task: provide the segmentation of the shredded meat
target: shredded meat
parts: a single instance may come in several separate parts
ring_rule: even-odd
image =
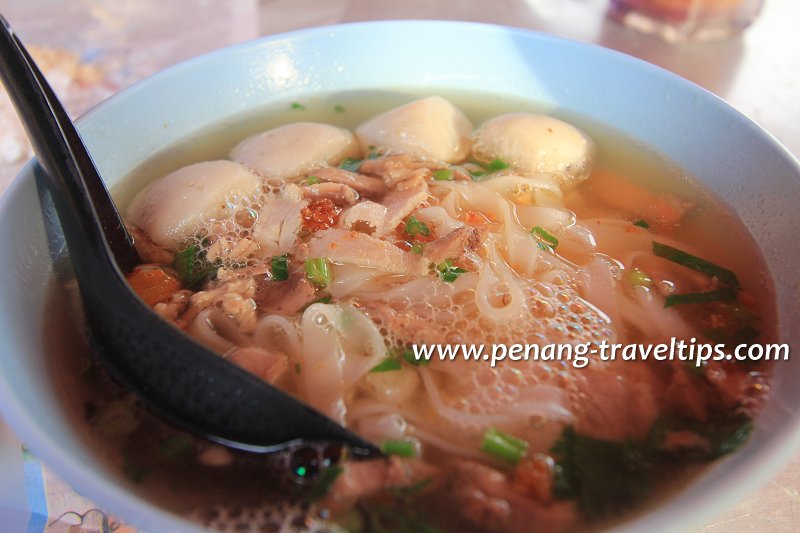
[[[340,226],[345,229],[352,230],[361,231],[368,234],[382,233],[387,210],[384,205],[367,200],[356,204],[343,212],[340,218]]]
[[[254,298],[260,312],[266,314],[275,314],[293,315],[317,299],[314,287],[300,272],[292,274],[286,281],[275,281],[264,276],[256,277],[256,288]]]
[[[153,306],[154,311],[168,321],[177,324],[181,317],[189,307],[192,292],[188,290],[180,290],[171,295],[169,299],[163,302],[157,303]]]
[[[359,195],[357,191],[348,185],[340,183],[326,182],[302,187],[302,193],[304,198],[311,200],[322,198],[327,198],[331,200],[336,204],[340,206],[347,206],[355,204],[359,200]]]
[[[191,297],[190,307],[183,318],[186,323],[190,323],[199,312],[212,305],[216,305],[228,316],[235,320],[243,332],[252,332],[256,322],[256,305],[254,299],[256,285],[253,278],[226,278],[224,271],[222,278],[231,280],[217,283],[213,288],[195,293]],[[222,272],[226,269],[218,269]]]
[[[605,368],[601,370],[586,368],[582,370],[585,379],[579,383],[582,400],[575,426],[579,433],[602,439],[617,441],[624,441],[631,438],[641,440],[646,436],[658,416],[659,410],[653,391],[653,385],[648,376],[633,365],[624,362],[615,368]]]
[[[334,167],[320,167],[308,173],[307,176],[315,176],[324,181],[337,183],[347,185],[361,194],[368,196],[381,196],[386,192],[386,188],[382,180],[372,177]]]
[[[363,309],[373,320],[382,324],[391,332],[392,336],[405,342],[410,342],[422,344],[442,344],[447,342],[441,328],[434,322],[409,313],[399,312],[387,304],[374,302],[363,302]]]
[[[545,504],[531,499],[519,493],[506,475],[492,468],[473,461],[462,460],[454,463],[444,471],[446,478],[442,492],[448,495],[451,502],[462,514],[465,519],[475,527],[486,530],[512,533],[533,531],[545,533],[566,531],[574,527],[575,515],[574,502],[560,502]]]
[[[233,350],[224,357],[228,360],[258,377],[268,383],[273,384],[279,381],[286,373],[288,369],[288,358],[281,354],[274,353],[262,348],[254,347],[240,347]]]
[[[429,194],[427,183],[423,183],[417,186],[402,190],[393,190],[386,194],[382,203],[386,206],[387,211],[383,226],[377,236],[384,235],[394,230],[401,221],[402,221],[428,199]]]
[[[380,177],[389,188],[408,188],[397,186],[402,183],[411,180],[415,182],[426,181],[431,178],[433,170],[442,170],[450,167],[446,164],[420,160],[408,154],[385,155],[374,159],[366,159],[362,163],[358,171],[367,174]]]
[[[442,237],[428,243],[425,247],[423,252],[423,256],[430,261],[437,264],[449,258],[459,261],[466,252],[475,252],[486,238],[487,232],[485,228],[478,227],[462,226]]]
[[[134,246],[143,263],[153,263],[165,266],[171,266],[174,262],[174,253],[161,246],[156,245],[147,235],[144,231],[134,226],[126,226],[129,232],[133,238],[134,242]]]
[[[298,234],[303,224],[303,210],[308,206],[308,201],[295,201],[283,199],[275,199],[266,201],[254,226],[252,232],[253,239],[261,248],[260,253],[267,257],[289,252],[295,244],[298,238]]]
[[[360,232],[331,228],[316,233],[306,245],[298,247],[297,255],[307,258],[322,257],[337,262],[378,269],[388,273],[414,275],[424,275],[427,271],[427,264],[419,255],[402,251],[392,244]]]
[[[350,461],[343,464],[343,471],[337,478],[329,493],[323,502],[323,506],[333,511],[350,508],[360,499],[374,495],[384,488],[408,486],[424,479],[429,478],[437,473],[438,469],[420,461],[405,461],[392,456],[391,458],[365,461]]]

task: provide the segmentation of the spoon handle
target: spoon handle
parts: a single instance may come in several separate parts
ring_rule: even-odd
[[[126,228],[75,127],[44,77],[4,17],[0,17],[0,71],[9,94],[22,115],[30,117],[24,125],[48,179],[55,180],[56,190],[63,191],[67,197],[53,200],[70,202],[80,228],[76,228],[84,239],[89,238],[86,244],[95,248],[95,253],[104,251],[102,247],[108,247],[122,270],[128,270],[140,262],[131,237]],[[26,90],[26,84],[32,87],[39,87],[40,91]],[[66,166],[70,175],[65,175],[62,169]],[[53,131],[60,131],[62,135],[52,135]],[[83,187],[74,181],[81,180]]]

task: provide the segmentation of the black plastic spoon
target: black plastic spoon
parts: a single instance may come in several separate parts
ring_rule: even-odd
[[[352,458],[383,456],[378,448],[320,413],[214,354],[159,317],[130,288],[123,274],[138,263],[139,258],[122,220],[73,124],[32,59],[6,20],[0,14],[0,76],[25,126],[39,160],[34,170],[41,174],[51,194],[64,234],[79,285],[92,344],[98,349],[99,358],[116,378],[137,395],[153,410],[179,426],[215,441],[246,450],[265,452],[277,451],[304,441],[344,443],[350,447]]]

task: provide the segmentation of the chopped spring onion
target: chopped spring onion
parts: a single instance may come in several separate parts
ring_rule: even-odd
[[[678,294],[669,295],[665,300],[664,306],[665,308],[677,305],[703,303],[729,301],[735,301],[737,297],[735,288],[731,287],[725,287],[705,292]]]
[[[309,176],[308,176],[304,182],[305,185],[312,185],[317,184],[321,182],[321,180],[318,176],[313,175]]]
[[[343,467],[336,465],[323,469],[315,483],[312,487],[308,495],[308,500],[313,502],[320,500],[326,496],[339,476],[343,471]]]
[[[284,255],[272,257],[271,262],[271,269],[274,280],[279,281],[284,281],[289,278],[288,263],[288,254],[284,254]]]
[[[417,494],[425,489],[433,483],[433,478],[425,478],[410,485],[404,486],[392,486],[388,487],[388,491],[399,498],[406,498]]]
[[[646,229],[650,227],[649,223],[642,219],[636,220],[638,221],[633,222],[633,225],[639,227]]]
[[[440,278],[441,279],[446,282],[453,282],[461,275],[467,272],[465,269],[453,266],[453,259],[448,259],[436,266],[436,270]]]
[[[496,457],[516,464],[527,454],[528,442],[496,429],[492,428],[485,432],[481,446],[481,450]]]
[[[501,159],[497,158],[499,159],[494,159],[488,163],[482,166],[489,172],[495,172],[509,168],[510,165]]]
[[[337,113],[343,113],[347,110],[346,109],[343,105],[339,104],[335,104],[333,108],[334,112]]]
[[[394,358],[389,357],[385,359],[380,363],[373,367],[370,371],[371,373],[394,371],[402,369],[401,362]]]
[[[734,272],[703,259],[683,251],[664,244],[653,241],[652,246],[653,254],[678,264],[703,273],[709,276],[718,278],[722,282],[734,288],[739,288],[740,284]]]
[[[360,160],[348,158],[340,163],[339,168],[348,171],[353,172],[357,172],[364,160]]]
[[[381,443],[381,450],[388,455],[395,455],[403,457],[412,458],[416,456],[416,447],[413,442],[407,441],[388,440]]]
[[[296,110],[305,110],[306,108],[304,105],[298,102],[292,102],[291,105],[291,109]]]
[[[419,221],[415,216],[411,215],[408,219],[405,225],[405,229],[408,234],[413,237],[419,235],[426,237],[430,235],[430,230],[427,225],[423,222]]]
[[[423,357],[417,358],[415,356],[413,350],[406,348],[401,353],[401,357],[407,362],[415,366],[426,366],[430,364],[430,360]]]
[[[483,169],[479,170],[469,171],[474,181],[478,181],[478,177],[479,178],[488,174],[509,168],[510,165],[501,159],[495,159],[486,164],[480,163],[476,163]]]
[[[433,176],[434,180],[439,181],[453,181],[454,177],[452,169],[440,169],[442,170],[437,170],[433,172]]]
[[[645,272],[638,268],[632,268],[627,274],[628,281],[634,286],[648,287],[652,286],[653,281],[651,277]]]
[[[424,251],[425,243],[424,243],[417,241],[413,243],[411,248],[412,252],[416,253],[421,255]]]
[[[306,260],[305,264],[306,276],[313,284],[319,287],[326,287],[331,281],[331,275],[326,258],[311,258]]]
[[[532,236],[554,249],[558,246],[559,242],[557,238],[548,232],[540,226],[534,226],[531,231]]]

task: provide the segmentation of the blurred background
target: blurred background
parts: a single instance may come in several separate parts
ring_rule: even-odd
[[[313,26],[382,19],[450,19],[500,24],[532,29],[575,40],[594,43],[649,61],[688,79],[720,97],[765,128],[798,157],[800,148],[800,4],[797,0],[766,0],[753,23],[740,34],[708,42],[670,42],[632,29],[609,17],[609,0],[451,0],[447,2],[367,0],[0,0],[0,10],[26,43],[74,118],[118,91],[155,72],[208,51],[266,35]],[[0,531],[17,532],[12,524],[28,524],[18,531],[96,531],[88,519],[71,517],[55,520],[66,510],[92,509],[92,502],[85,501],[31,456],[23,453],[23,447],[0,421]],[[701,531],[799,531],[800,527],[794,516],[794,507],[800,504],[800,456],[770,482],[711,523]],[[2,193],[31,154],[24,133],[4,93],[0,89],[0,189]],[[41,473],[46,499],[33,501],[28,490],[30,469]],[[118,522],[116,532],[125,529]]]

